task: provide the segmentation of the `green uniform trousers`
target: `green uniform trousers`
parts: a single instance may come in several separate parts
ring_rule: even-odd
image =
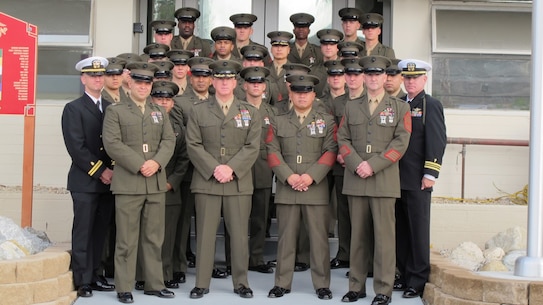
[[[362,196],[348,196],[352,230],[351,235],[350,260],[349,291],[367,292],[365,285],[369,263],[372,257],[371,248],[372,243],[374,240],[373,257],[374,290],[376,294],[383,294],[390,297],[392,293],[395,271],[396,256],[395,251],[395,198],[382,198]]]
[[[330,258],[327,227],[329,209],[329,205],[311,205],[289,204],[282,204],[276,203],[276,210],[279,235],[277,253],[277,265],[275,275],[275,285],[287,289],[291,289],[295,262],[296,253],[297,233],[303,224],[307,232],[310,246],[310,261],[312,282],[315,289],[324,288],[328,288],[330,284]]]
[[[140,260],[142,271],[141,277],[145,280],[145,291],[164,289],[161,253],[164,238],[165,206],[165,193],[144,195],[129,195],[119,194],[115,195],[116,237],[115,260],[115,283],[117,292],[129,292],[133,290],[136,273],[136,259]],[[142,255],[138,259],[138,242],[141,249]]]
[[[196,220],[197,238],[196,263],[196,281],[195,286],[201,288],[209,288],[214,263],[216,235],[221,215],[221,207],[226,227],[231,236],[230,240],[231,246],[231,264],[233,287],[237,288],[241,285],[249,287],[247,276],[249,256],[248,251],[248,226],[251,209],[251,195],[226,196],[195,193]]]

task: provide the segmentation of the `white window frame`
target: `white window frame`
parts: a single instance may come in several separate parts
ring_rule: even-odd
[[[438,42],[437,15],[437,11],[474,11],[497,12],[531,13],[532,9],[532,3],[527,1],[517,1],[505,3],[489,2],[483,2],[479,1],[475,2],[462,2],[462,3],[450,1],[434,1],[431,11],[432,25],[432,51],[435,53],[454,53],[459,54],[466,53],[475,54],[473,53],[492,54],[525,55],[531,55],[531,50],[522,49],[518,50],[508,49],[509,50],[499,49],[494,49],[482,48],[478,49],[474,48],[450,48],[438,47],[437,42]]]

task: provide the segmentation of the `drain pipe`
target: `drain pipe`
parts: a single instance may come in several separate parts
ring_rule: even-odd
[[[532,70],[530,114],[530,154],[528,206],[528,215],[527,256],[518,258],[515,263],[514,275],[525,277],[543,277],[543,229],[542,225],[543,217],[542,213],[543,199],[543,181],[542,177],[543,173],[543,160],[541,140],[543,133],[542,117],[543,85],[543,42],[542,38],[543,30],[543,1],[532,1]]]

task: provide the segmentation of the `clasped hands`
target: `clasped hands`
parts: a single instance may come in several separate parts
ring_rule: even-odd
[[[356,169],[356,173],[362,178],[364,179],[369,177],[373,175],[373,170],[371,166],[367,161],[363,161],[358,165]]]
[[[291,186],[293,190],[302,192],[308,190],[309,186],[313,183],[313,179],[307,174],[301,174],[303,175],[295,174],[291,174],[287,179],[287,183]]]
[[[216,180],[220,183],[227,183],[233,180],[234,180],[233,170],[230,166],[222,164],[217,166],[214,170],[213,175]]]
[[[153,175],[159,170],[160,166],[160,164],[159,163],[155,161],[150,159],[151,160],[146,160],[142,166],[140,167],[140,171],[143,176],[145,177],[149,177]]]
[[[106,168],[102,173],[100,177],[100,179],[103,184],[107,185],[111,184],[113,174],[113,170],[109,169],[111,168]]]

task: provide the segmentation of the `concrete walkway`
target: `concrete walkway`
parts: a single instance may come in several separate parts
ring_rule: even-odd
[[[318,302],[324,304],[347,304],[340,301],[348,289],[348,278],[344,276],[347,269],[340,269],[332,270],[331,279],[331,288],[334,299],[325,301],[318,299],[312,286],[310,270],[303,272],[295,272],[292,287],[292,292],[280,298],[267,298],[268,293],[274,284],[274,275],[255,272],[249,272],[249,282],[255,296],[251,299],[244,299],[233,293],[232,281],[230,277],[226,279],[211,279],[210,293],[199,299],[190,299],[189,294],[195,283],[195,268],[188,269],[187,282],[178,289],[172,289],[176,295],[174,299],[163,299],[153,296],[144,295],[142,291],[133,291],[134,299],[134,304],[144,305],[167,304],[207,304],[236,305],[240,304],[277,305],[295,304],[299,305]],[[92,298],[78,298],[74,305],[103,305],[122,304],[116,300],[116,292],[95,292]],[[393,292],[391,305],[419,305],[424,304],[420,298],[410,299],[403,299],[400,292]],[[360,300],[355,304],[370,304],[375,295],[372,279],[368,279],[366,288],[369,295],[365,298]]]

